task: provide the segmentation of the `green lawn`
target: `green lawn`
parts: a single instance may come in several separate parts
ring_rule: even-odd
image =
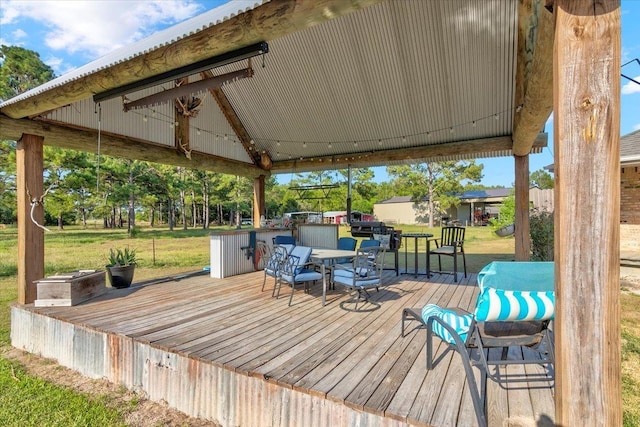
[[[132,410],[131,404],[105,396],[90,396],[50,383],[26,373],[19,364],[2,356],[10,347],[10,316],[9,305],[17,299],[16,276],[16,262],[17,232],[14,227],[0,228],[0,391],[0,426],[62,426],[125,425],[125,415]],[[175,230],[143,228],[135,239],[128,238],[125,230],[82,229],[78,227],[69,227],[63,231],[55,231],[46,234],[45,270],[47,275],[79,269],[93,269],[104,268],[110,247],[126,247],[136,248],[139,261],[134,280],[138,281],[200,269],[209,263],[209,233],[213,230]],[[622,353],[624,426],[640,426],[640,296],[622,293]],[[513,238],[499,238],[487,227],[467,228],[465,247],[469,272],[476,272],[492,260],[513,260],[514,244]],[[439,229],[404,225],[394,227],[405,232],[424,232],[439,235]],[[341,227],[340,235],[349,236],[348,227]],[[404,249],[401,249],[400,268],[404,268]],[[451,268],[449,259],[442,269]],[[421,244],[417,250],[423,252],[427,249]],[[409,253],[413,254],[413,247],[409,246]]]

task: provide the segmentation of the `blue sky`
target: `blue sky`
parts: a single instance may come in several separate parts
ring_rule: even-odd
[[[226,0],[152,0],[32,1],[0,0],[0,44],[21,46],[38,52],[42,60],[53,68],[58,75],[85,64],[117,48],[145,37],[157,31],[222,4]],[[624,74],[640,82],[640,64],[633,60],[640,57],[640,0],[622,0],[621,5],[622,27],[622,64],[634,61],[621,69]],[[622,78],[621,119],[621,136],[640,128],[640,86]],[[483,184],[511,186],[514,180],[513,158],[478,159],[484,166]],[[547,122],[546,128],[549,135],[549,145],[542,153],[530,156],[530,170],[534,171],[553,163],[553,125],[552,118]],[[384,168],[374,168],[377,182],[383,181],[387,178]],[[290,175],[282,175],[280,182],[290,179]]]

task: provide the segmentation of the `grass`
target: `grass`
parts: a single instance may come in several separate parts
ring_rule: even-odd
[[[91,398],[86,395],[53,384],[28,374],[16,363],[0,357],[0,414],[3,426],[98,426],[124,426],[123,417],[120,410],[111,407],[107,396],[100,396],[96,398]]]
[[[52,426],[125,425],[124,416],[131,409],[127,404],[110,401],[106,396],[95,398],[45,381],[25,372],[20,365],[2,356],[10,347],[10,316],[9,305],[17,299],[16,276],[17,248],[17,230],[10,227],[0,230],[0,391],[0,425],[17,426],[43,425]],[[95,269],[104,268],[110,248],[135,247],[139,261],[134,280],[138,281],[200,269],[209,263],[209,235],[212,230],[175,230],[143,228],[136,238],[129,239],[125,230],[82,229],[78,227],[68,227],[67,229],[46,234],[45,249],[45,271],[47,275],[79,269]],[[640,426],[640,308],[640,296],[626,293],[621,293],[622,325],[622,388],[624,426]],[[488,227],[469,227],[466,232],[465,247],[469,272],[477,272],[491,260],[513,260],[514,239],[496,237]],[[438,236],[440,229],[403,225],[395,228],[407,232],[431,233]],[[404,270],[404,248],[399,256],[400,268]],[[445,256],[443,269],[451,269],[451,261]],[[409,254],[413,254],[413,239],[407,239]],[[349,236],[348,227],[340,227],[340,235]],[[426,252],[424,240],[420,239],[419,252]]]

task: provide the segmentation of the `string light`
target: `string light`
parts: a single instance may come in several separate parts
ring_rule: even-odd
[[[353,147],[358,148],[360,141],[364,143],[378,141],[378,146],[382,147],[385,141],[402,141],[403,145],[407,143],[409,137],[414,138],[422,136],[427,139],[431,138],[432,134],[437,134],[448,129],[450,134],[454,134],[459,129],[471,125],[471,127],[476,128],[479,121],[489,120],[492,116],[498,122],[501,114],[509,112],[517,112],[523,109],[523,104],[519,106],[494,113],[483,117],[438,129],[431,129],[426,131],[398,136],[370,139],[352,140]],[[142,122],[148,122],[149,118],[163,122],[168,123],[170,128],[174,129],[177,126],[179,126],[179,122],[174,120],[173,115],[169,115],[152,109],[148,113],[132,112],[132,113],[142,115]],[[190,126],[199,136],[203,133],[211,135],[218,141],[222,137],[226,142],[231,137],[227,134],[220,134],[194,126]],[[325,144],[331,150],[335,144],[341,145],[349,141],[302,141],[301,146],[306,149],[311,144]],[[279,147],[284,143],[296,143],[300,144],[300,141],[288,140],[273,140],[266,138],[259,140],[263,143],[275,142],[276,146]],[[247,149],[251,152],[256,143],[255,139],[250,139]],[[342,159],[335,159],[332,161],[349,161],[349,157]],[[290,159],[299,155],[296,153],[288,154]],[[280,157],[284,154],[277,150],[276,156]],[[231,139],[233,144],[239,141],[232,137]],[[369,153],[363,155],[368,158]],[[319,162],[324,160],[320,157]],[[254,152],[258,153],[257,148]],[[303,156],[300,160],[304,160]]]

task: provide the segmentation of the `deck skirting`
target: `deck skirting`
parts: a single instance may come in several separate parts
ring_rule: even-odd
[[[163,402],[191,416],[212,420],[224,426],[347,426],[398,427],[410,425],[404,422],[355,409],[338,402],[273,383],[263,378],[248,376],[208,361],[157,348],[129,337],[95,329],[40,314],[25,306],[14,304],[11,309],[11,341],[13,346],[39,356],[56,360],[61,365],[77,371],[86,377],[101,378],[143,394],[150,400]]]

